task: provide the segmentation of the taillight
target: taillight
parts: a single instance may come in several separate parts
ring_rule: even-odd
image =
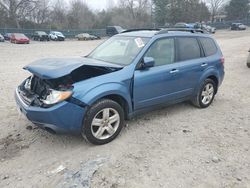
[[[222,57],[220,59],[221,64],[224,64],[225,63],[225,59],[226,58]]]

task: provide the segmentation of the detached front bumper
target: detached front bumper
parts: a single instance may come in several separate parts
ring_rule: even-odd
[[[80,134],[83,120],[85,112],[85,108],[79,106],[75,104],[65,101],[64,101],[53,106],[49,108],[44,108],[40,107],[30,106],[24,102],[24,101],[18,90],[19,89],[16,89],[15,94],[15,98],[17,105],[17,106],[20,110],[27,118],[29,120],[35,124],[36,125],[44,129],[57,133],[67,133]]]

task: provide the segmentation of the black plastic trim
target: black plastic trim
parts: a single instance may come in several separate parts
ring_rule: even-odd
[[[83,108],[85,108],[87,105],[88,107],[88,105],[78,99],[74,98],[75,97],[70,97],[70,98],[66,100],[66,101],[77,105]]]

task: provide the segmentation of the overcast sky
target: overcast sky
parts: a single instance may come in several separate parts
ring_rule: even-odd
[[[105,9],[113,3],[111,2],[115,3],[117,1],[115,0],[85,0],[85,1],[89,6],[90,8],[96,10],[94,9],[100,10]]]

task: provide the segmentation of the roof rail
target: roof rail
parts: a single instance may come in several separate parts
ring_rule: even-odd
[[[157,29],[149,28],[143,28],[139,29],[132,29],[126,30],[120,33],[125,33],[137,31],[159,31],[162,29],[156,28]]]
[[[186,28],[166,28],[168,29],[164,29],[160,30],[157,34],[164,34],[169,32],[170,31],[180,31],[184,32],[197,33],[202,33],[207,34],[208,32],[204,30],[200,29]]]

